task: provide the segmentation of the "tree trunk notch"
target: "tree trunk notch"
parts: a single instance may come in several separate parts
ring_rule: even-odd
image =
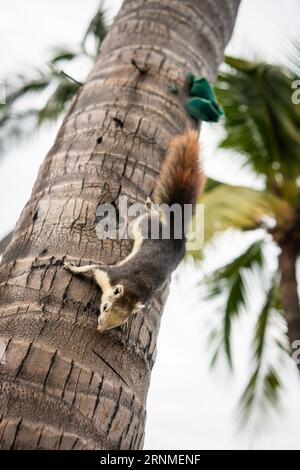
[[[56,140],[40,169],[31,197],[23,211],[13,235],[13,239],[2,260],[0,271],[0,337],[6,344],[5,364],[0,366],[0,447],[5,448],[98,449],[137,449],[142,447],[144,438],[145,406],[151,371],[155,358],[157,336],[166,292],[160,293],[150,302],[145,313],[138,315],[126,326],[102,334],[96,331],[96,317],[101,295],[93,283],[75,277],[62,269],[63,261],[114,263],[127,255],[130,245],[128,241],[98,240],[95,230],[97,206],[102,203],[118,204],[120,195],[128,196],[130,203],[144,201],[151,193],[170,139],[192,124],[184,109],[184,93],[178,96],[168,92],[168,84],[173,83],[183,87],[187,71],[213,79],[231,33],[239,0],[164,0],[157,2],[138,0],[126,0],[104,42],[95,65],[77,96],[61,127]]]

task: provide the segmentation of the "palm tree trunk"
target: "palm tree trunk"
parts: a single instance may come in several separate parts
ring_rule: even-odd
[[[282,302],[288,327],[288,334],[292,350],[292,352],[296,352],[295,349],[299,350],[300,346],[300,308],[298,292],[297,288],[296,267],[297,258],[299,249],[294,245],[296,244],[286,241],[281,244],[281,253],[279,257],[279,267],[281,275],[280,286]],[[297,365],[300,372],[300,362]],[[297,354],[298,360],[300,355]]]
[[[14,232],[9,232],[5,237],[0,240],[0,259],[1,261],[1,257],[9,244],[12,238],[12,233]]]
[[[139,315],[127,326],[102,334],[96,331],[96,314],[99,303],[99,290],[91,283],[72,276],[61,268],[65,258],[78,262],[115,263],[128,253],[129,243],[98,239],[95,232],[97,206],[102,203],[118,204],[119,195],[127,195],[131,202],[144,201],[151,192],[170,138],[187,128],[188,118],[183,106],[185,95],[171,94],[167,86],[173,83],[183,87],[187,71],[214,79],[233,26],[239,0],[164,0],[155,3],[143,0],[126,0],[102,47],[100,55],[85,84],[80,90],[41,168],[30,199],[23,211],[13,235],[13,239],[3,258],[0,271],[0,336],[6,343],[6,361],[0,370],[0,444],[1,448],[100,449],[139,449],[144,443],[145,405],[151,370],[155,360],[157,335],[166,292],[152,300],[145,313]]]

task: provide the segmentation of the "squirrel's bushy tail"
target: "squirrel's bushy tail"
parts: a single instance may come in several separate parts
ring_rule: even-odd
[[[198,158],[199,149],[198,138],[198,132],[189,129],[185,134],[176,136],[170,143],[167,154],[163,163],[160,174],[154,189],[153,200],[155,204],[166,204],[170,206],[176,203],[182,206],[185,204],[193,204],[193,212],[198,199],[203,190],[205,178],[200,166]]]

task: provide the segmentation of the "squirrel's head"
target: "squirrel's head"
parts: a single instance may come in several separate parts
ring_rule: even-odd
[[[144,306],[138,299],[138,298],[134,291],[124,284],[117,284],[111,288],[108,292],[103,293],[100,308],[100,315],[98,319],[98,331],[105,331],[119,326],[125,323],[128,319],[130,315],[135,314],[142,310]]]

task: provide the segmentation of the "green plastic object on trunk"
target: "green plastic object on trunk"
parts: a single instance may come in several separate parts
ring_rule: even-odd
[[[190,116],[198,120],[210,122],[218,122],[219,118],[224,114],[218,103],[212,87],[206,78],[196,77],[192,74],[188,72],[187,77],[188,85],[191,98],[187,99],[185,105],[186,110]]]

